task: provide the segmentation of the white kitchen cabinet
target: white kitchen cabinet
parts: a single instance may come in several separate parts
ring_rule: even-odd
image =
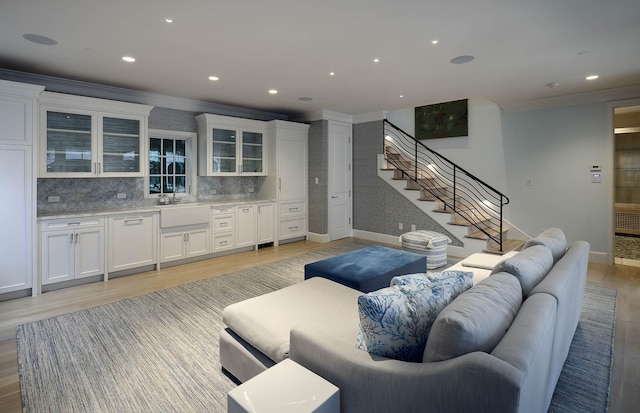
[[[39,177],[144,177],[147,155],[146,151],[148,135],[147,126],[151,106],[68,95],[43,91],[40,101],[41,145],[40,144]]]
[[[276,166],[266,178],[261,190],[261,195],[277,198],[277,230],[276,241],[282,241],[295,238],[306,237],[308,222],[308,189],[307,184],[308,170],[308,125],[285,121],[276,120],[267,123],[268,144],[270,149],[268,163]]]
[[[233,249],[235,246],[235,206],[218,206],[212,208],[212,217],[211,221],[212,235],[212,252],[216,253]]]
[[[265,122],[261,121],[208,114],[202,114],[195,117],[198,125],[198,164],[200,176],[262,176],[266,174]]]
[[[209,226],[197,226],[185,228],[168,230],[163,230],[161,234],[161,261],[162,263],[204,255],[210,253],[210,230]]]
[[[37,99],[45,87],[8,81],[0,80],[0,185],[6,197],[0,205],[0,227],[4,233],[0,240],[0,294],[31,290],[35,296],[39,291],[39,284],[36,277],[37,269],[36,183],[34,142],[38,123]]]
[[[256,245],[256,205],[240,205],[236,207],[236,211],[235,215],[236,219],[236,232],[235,247],[239,248]]]
[[[257,244],[259,245],[274,242],[275,238],[275,207],[273,202],[257,203]]]
[[[108,264],[109,272],[113,272],[151,265],[157,264],[158,222],[158,212],[152,213],[142,213],[110,216],[108,220],[109,249],[108,258]]]
[[[40,245],[40,256],[42,285],[100,275],[104,274],[105,263],[104,252],[104,221],[102,217],[88,218],[46,220],[41,222]]]

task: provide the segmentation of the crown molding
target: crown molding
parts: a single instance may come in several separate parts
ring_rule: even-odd
[[[355,115],[353,122],[354,124],[365,123],[384,120],[386,119],[388,111],[385,110],[377,112],[373,112],[364,114]]]
[[[234,106],[177,97],[117,87],[45,75],[23,72],[0,68],[0,79],[17,82],[35,84],[45,86],[47,91],[134,103],[193,112],[199,112],[246,118],[262,120],[288,120],[287,115]]]
[[[592,91],[565,95],[519,102],[503,104],[499,105],[505,113],[523,112],[570,106],[575,106],[588,104],[601,103],[636,98],[640,96],[640,85],[634,85],[632,86]]]

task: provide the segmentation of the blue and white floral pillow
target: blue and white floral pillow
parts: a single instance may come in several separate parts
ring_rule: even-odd
[[[417,362],[421,361],[429,332],[438,314],[451,300],[451,289],[449,285],[444,285],[435,287],[416,285],[395,285],[358,297],[358,305],[360,320],[360,329],[357,341],[357,347],[370,353],[399,360]]]
[[[451,301],[459,295],[473,286],[473,272],[452,270],[450,271],[421,273],[411,274],[393,277],[391,281],[391,286],[396,285],[424,285],[437,286],[445,284],[451,286],[452,292]]]

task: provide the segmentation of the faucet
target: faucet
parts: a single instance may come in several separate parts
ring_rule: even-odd
[[[173,196],[173,202],[174,204],[180,202],[180,199],[176,197],[176,193],[174,189]]]

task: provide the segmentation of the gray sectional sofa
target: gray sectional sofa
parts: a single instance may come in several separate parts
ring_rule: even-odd
[[[220,357],[222,366],[242,382],[288,357],[340,388],[341,412],[546,412],[580,317],[589,253],[589,244],[579,240],[568,245],[561,230],[555,228],[546,231],[526,243],[522,252],[499,263],[493,270],[491,275],[457,297],[438,314],[428,336],[422,362],[407,362],[370,354],[355,347],[359,324],[357,299],[363,293],[321,278],[311,279],[269,294],[228,306],[222,314],[226,327],[220,334]]]

